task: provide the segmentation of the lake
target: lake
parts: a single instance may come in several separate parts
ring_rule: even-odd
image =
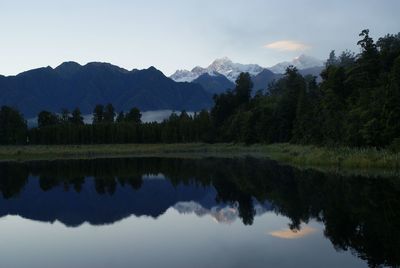
[[[361,267],[400,266],[400,179],[393,177],[380,177],[344,176],[309,170],[300,170],[265,159],[247,158],[230,159],[216,158],[188,159],[170,158],[131,158],[125,159],[68,160],[27,162],[0,162],[0,249],[1,267],[66,267],[259,267]]]

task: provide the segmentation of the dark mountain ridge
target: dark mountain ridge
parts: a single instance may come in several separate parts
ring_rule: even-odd
[[[253,85],[253,92],[255,92],[260,91],[258,90],[264,91],[268,89],[269,84],[276,80],[279,80],[283,75],[273,73],[273,72],[267,69],[264,69],[264,70],[255,76],[252,77]]]
[[[201,85],[192,83],[178,83],[165,76],[162,72],[153,67],[147,69],[130,71],[108,63],[93,62],[83,65],[73,62],[66,62],[55,68],[46,67],[35,69],[21,73],[15,76],[0,76],[0,104],[13,106],[20,110],[27,117],[36,116],[42,109],[58,113],[63,108],[72,109],[79,107],[83,113],[91,113],[96,104],[112,103],[117,111],[137,107],[143,111],[168,109],[173,110],[190,110],[194,111],[209,108],[212,104],[212,95],[204,90]]]
[[[207,73],[201,75],[196,79],[191,82],[194,83],[199,84],[208,92],[214,94],[220,94],[234,88],[235,86],[236,85],[223,75],[218,73],[214,74],[216,75],[211,75]]]

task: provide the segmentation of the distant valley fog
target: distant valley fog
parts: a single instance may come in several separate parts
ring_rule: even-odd
[[[174,111],[172,110],[158,110],[154,111],[147,111],[141,112],[142,116],[142,119],[141,117],[143,123],[155,122],[159,123],[168,118]],[[30,128],[37,127],[37,117],[33,117],[35,118],[29,118],[27,121],[29,129]],[[93,115],[91,114],[87,114],[83,116],[85,124],[91,124],[93,120]],[[187,112],[188,115],[193,116],[195,112]],[[180,115],[181,112],[179,112],[175,111],[176,114]]]

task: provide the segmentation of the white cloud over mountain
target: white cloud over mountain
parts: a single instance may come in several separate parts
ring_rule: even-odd
[[[281,40],[283,41],[278,41],[267,44],[264,47],[268,49],[271,49],[279,51],[303,51],[307,50],[311,48],[309,45],[299,42],[288,40]]]

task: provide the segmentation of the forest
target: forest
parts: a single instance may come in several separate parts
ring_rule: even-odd
[[[295,67],[289,67],[283,78],[270,84],[267,91],[251,94],[253,85],[249,73],[243,73],[237,78],[235,88],[230,91],[214,96],[214,105],[211,109],[198,112],[191,116],[183,110],[180,114],[174,113],[163,122],[142,123],[139,109],[133,108],[127,112],[116,112],[112,104],[98,105],[94,108],[92,124],[85,124],[79,108],[73,111],[63,110],[59,114],[43,111],[39,113],[37,127],[28,129],[26,121],[17,109],[6,106],[0,108],[0,144],[90,144],[123,143],[185,143],[200,142],[211,143],[226,142],[252,144],[259,143],[285,143],[308,144],[332,146],[340,145],[354,147],[400,148],[400,33],[393,35],[389,34],[374,41],[367,30],[362,30],[358,44],[361,53],[345,51],[337,55],[332,51],[321,74],[321,82],[316,77],[308,76],[303,77]]]

